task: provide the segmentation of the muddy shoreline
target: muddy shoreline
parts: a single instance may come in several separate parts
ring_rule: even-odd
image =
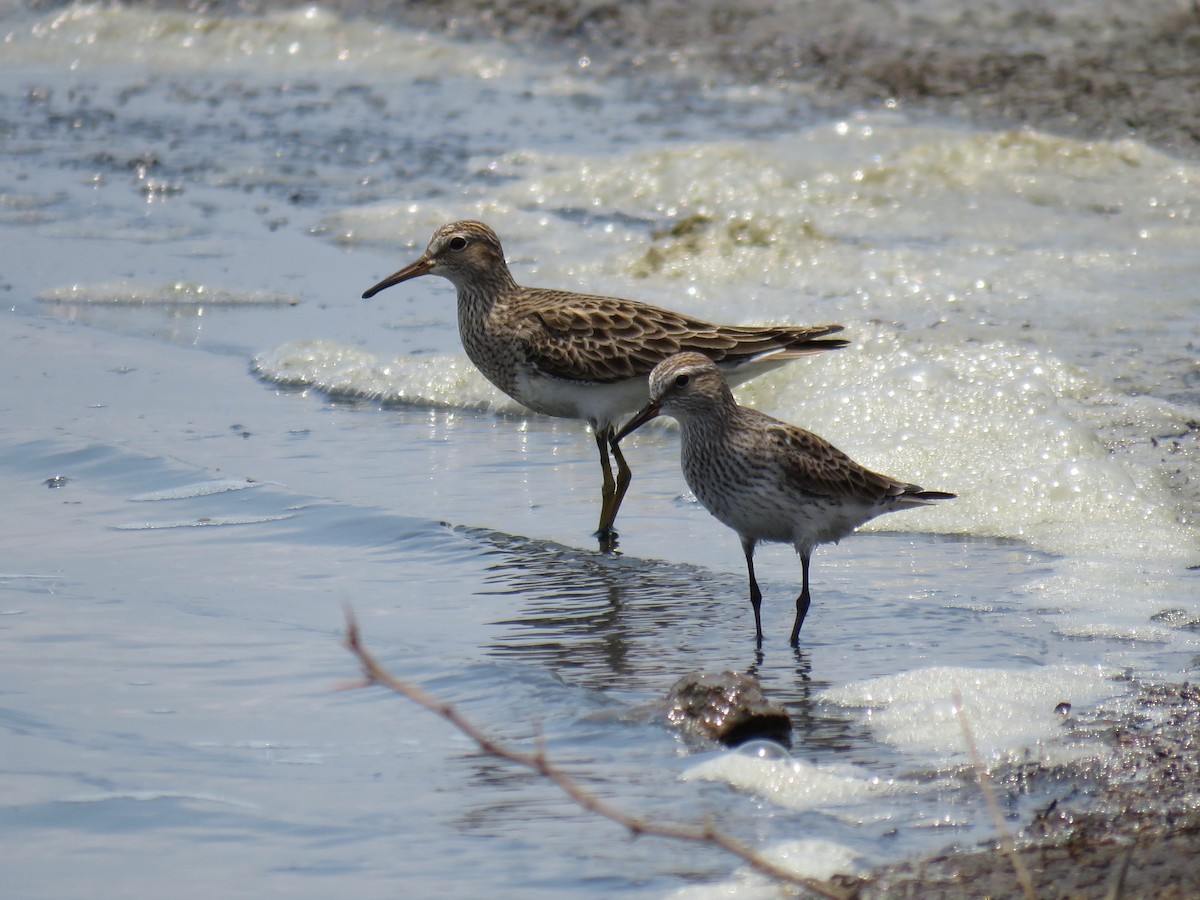
[[[724,79],[753,84],[786,84],[803,92],[817,108],[835,110],[894,103],[905,110],[957,115],[980,124],[1029,124],[1045,130],[1087,138],[1132,137],[1191,158],[1200,151],[1200,5],[1176,0],[1132,0],[1126,3],[1073,0],[1060,4],[974,2],[940,7],[897,0],[859,0],[846,4],[783,4],[763,0],[735,5],[674,0],[633,4],[554,3],[535,0],[499,0],[484,6],[464,0],[397,2],[393,0],[365,0],[361,11],[435,31],[559,47],[589,59],[599,69],[673,71],[703,80]]]
[[[735,5],[711,0],[650,0],[638,3],[532,0],[332,0],[324,5],[345,15],[360,15],[452,36],[493,38],[514,45],[586,60],[591,71],[675,77],[703,84],[732,83],[787,86],[822,111],[837,112],[886,105],[917,113],[952,115],[986,126],[1024,125],[1084,139],[1132,137],[1179,155],[1196,158],[1200,146],[1200,1],[1184,0],[1068,0],[1052,5],[1014,0],[980,0],[940,5],[909,0],[852,0],[836,4],[792,4],[771,0],[743,0]],[[269,0],[152,0],[146,6],[222,13],[253,12],[287,5]],[[29,9],[43,12],[64,6],[61,0],[25,0]]]
[[[1200,688],[1186,684],[1143,687],[1132,710],[1111,718],[1102,711],[1073,726],[1078,738],[1099,744],[1101,752],[1086,762],[1054,770],[1033,766],[994,775],[1000,790],[1055,785],[1052,796],[1025,829],[1014,836],[1014,849],[1028,871],[1036,896],[1073,898],[1132,897],[1180,898],[1200,896]],[[835,884],[854,898],[955,898],[967,896],[1019,897],[1024,893],[1014,865],[997,842],[989,846],[881,867],[863,878],[836,878]]]

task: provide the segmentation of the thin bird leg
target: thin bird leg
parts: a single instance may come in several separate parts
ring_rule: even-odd
[[[612,527],[616,512],[615,505],[619,505],[619,499],[616,499],[617,487],[612,474],[609,456],[612,432],[608,429],[595,428],[594,432],[599,453],[602,473],[602,499],[599,526],[595,536],[602,539],[616,537]]]
[[[803,579],[802,590],[796,601],[797,614],[790,638],[790,644],[794,647],[798,646],[798,639],[800,630],[809,608],[811,600],[809,585],[809,571],[811,551],[800,553],[801,558]]]
[[[756,631],[756,646],[762,648],[763,636],[761,625],[761,592],[755,576],[753,561],[755,542],[743,539],[742,543],[748,568],[750,592],[750,600],[754,614]]]
[[[613,457],[617,465],[615,492],[611,508],[611,514],[608,524],[611,531],[624,497],[631,482],[632,474],[630,469],[617,442],[612,439],[615,432],[613,428],[606,430]]]

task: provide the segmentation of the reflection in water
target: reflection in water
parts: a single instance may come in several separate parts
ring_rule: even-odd
[[[675,656],[688,656],[696,635],[696,623],[717,617],[717,607],[733,600],[726,585],[716,583],[713,574],[693,567],[592,552],[483,530],[470,530],[471,535],[490,548],[488,553],[498,558],[489,568],[490,595],[519,595],[527,600],[521,617],[496,623],[508,627],[491,648],[497,656],[518,656],[543,663],[560,672],[571,671],[585,686],[596,689],[638,689],[639,682],[668,670]]]
[[[792,747],[809,758],[892,756],[871,737],[869,719],[820,699],[828,686],[917,667],[956,665],[1012,666],[1013,661],[1046,663],[1045,624],[1010,615],[1001,599],[1026,579],[1036,556],[1005,542],[951,537],[914,541],[910,536],[874,533],[862,534],[853,558],[823,568],[822,617],[800,649],[769,642],[757,651],[741,573],[592,552],[487,530],[457,529],[477,544],[488,560],[488,593],[519,598],[518,615],[500,622],[488,652],[495,657],[537,664],[571,684],[641,704],[660,701],[680,676],[696,672],[740,671],[758,679],[768,700],[785,705],[793,721]],[[978,589],[964,592],[960,573],[970,571]],[[780,590],[771,584],[765,591],[774,598]]]
[[[794,721],[793,746],[814,751],[835,751],[870,740],[860,724],[847,711],[826,706],[817,699],[830,682],[815,678],[807,650],[788,647],[769,661],[754,643],[741,578],[692,566],[592,552],[481,529],[456,529],[488,547],[490,595],[519,595],[525,600],[521,616],[496,623],[505,627],[489,648],[493,656],[538,663],[579,687],[621,694],[638,702],[663,700],[662,717],[665,724],[665,694],[680,676],[697,671],[739,670],[759,680],[768,699],[785,706]]]

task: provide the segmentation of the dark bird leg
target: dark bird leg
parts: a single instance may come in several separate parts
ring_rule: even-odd
[[[611,468],[609,455],[613,432],[610,427],[603,429],[596,427],[594,433],[599,454],[602,473],[602,499],[599,526],[595,534],[600,541],[602,549],[611,549],[611,542],[618,536],[612,526],[616,515],[616,509],[620,502],[618,494],[618,482],[614,480]],[[619,462],[618,475],[620,475],[620,467],[625,461],[618,456]],[[619,495],[623,496],[624,491],[622,488]]]
[[[761,626],[761,592],[756,580],[753,563],[753,557],[756,541],[743,539],[742,543],[748,568],[750,592],[750,600],[754,614],[756,631],[756,646],[761,648],[763,640],[763,634]]]
[[[615,491],[610,514],[609,526],[611,530],[632,478],[632,474],[617,441],[614,440],[615,429],[609,428],[606,432],[608,442],[617,465]]]
[[[790,644],[794,647],[798,646],[798,639],[800,630],[809,608],[811,599],[809,585],[809,571],[811,551],[801,552],[802,572],[803,579],[801,592],[796,601],[797,614],[790,638]]]

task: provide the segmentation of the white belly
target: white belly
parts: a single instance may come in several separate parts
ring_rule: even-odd
[[[581,419],[599,427],[618,424],[629,417],[649,401],[648,379],[643,377],[607,384],[599,384],[569,381],[523,372],[518,374],[512,397],[535,412],[556,417]]]

